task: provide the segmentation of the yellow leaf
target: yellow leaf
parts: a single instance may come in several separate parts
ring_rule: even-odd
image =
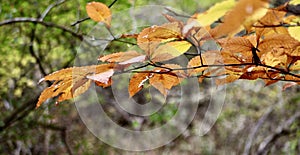
[[[187,51],[188,51],[191,46],[192,46],[189,42],[185,41],[174,41],[172,42],[171,42],[164,44],[160,46],[154,51],[150,57],[151,61],[156,62],[166,61],[172,59],[181,55]]]
[[[299,5],[300,4],[300,0],[292,0],[288,3],[291,5]]]
[[[300,60],[297,60],[294,64],[293,62],[293,66],[292,64],[289,69],[292,71],[299,70],[300,70]]]
[[[300,27],[290,27],[289,26],[288,31],[291,36],[299,41],[300,41]]]
[[[236,3],[235,0],[227,0],[219,3],[217,3],[208,10],[206,12],[198,14],[196,14],[192,17],[196,17],[196,19],[200,24],[200,25],[205,27],[206,26],[211,25],[213,23],[225,14],[226,12],[234,7]]]
[[[86,5],[86,10],[89,17],[93,20],[97,22],[103,22],[108,26],[110,26],[111,20],[111,12],[109,8],[104,4],[99,2],[91,2]]]

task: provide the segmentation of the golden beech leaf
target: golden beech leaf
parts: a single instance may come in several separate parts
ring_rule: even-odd
[[[225,15],[225,13],[234,7],[236,3],[235,0],[227,0],[219,3],[217,3],[208,10],[202,13],[198,13],[192,16],[192,18],[196,18],[196,19],[200,24],[202,26],[208,26],[215,22],[216,21],[221,17]]]
[[[47,80],[48,81],[54,81],[54,83],[49,87],[44,90],[41,94],[38,100],[36,107],[38,107],[45,101],[50,98],[52,98],[58,96],[58,98],[57,102],[59,102],[73,98],[85,92],[90,87],[91,81],[96,81],[100,83],[107,84],[109,83],[109,78],[112,76],[113,72],[114,65],[112,64],[104,64],[100,65],[88,66],[80,67],[76,67],[64,69],[55,72],[46,76],[42,79],[41,78],[40,82]]]
[[[283,23],[285,15],[286,15],[286,11],[284,11],[273,9],[269,9],[267,13],[262,17],[256,25],[262,26],[266,26],[279,25]]]
[[[143,62],[146,58],[146,56],[139,53],[135,51],[129,51],[125,52],[121,52],[115,53],[100,57],[97,59],[103,62],[117,63],[122,65],[134,63],[139,62]]]
[[[300,28],[298,27],[290,27],[289,26],[288,31],[291,36],[299,41],[300,41]]]
[[[202,54],[201,53],[201,58],[200,56],[196,56],[190,60],[187,66],[187,68],[195,68],[193,69],[189,69],[187,72],[189,77],[190,76],[196,75],[200,73],[201,73],[209,68],[202,65],[224,64],[223,63],[223,59],[221,55],[218,51],[208,51]],[[202,57],[202,61],[201,63],[201,59]]]
[[[178,65],[174,64],[167,64],[162,66],[162,67],[166,67],[164,68],[155,68],[153,71],[158,73],[153,73],[150,79],[149,80],[150,85],[157,89],[158,90],[166,97],[168,92],[172,87],[177,85],[181,82],[182,78],[182,76],[180,75],[185,74],[181,71],[177,71],[173,72],[167,69],[166,68],[171,68],[169,69],[182,68]]]
[[[188,71],[188,75],[190,76],[195,75],[201,73],[209,67],[201,67],[206,64],[207,64],[205,58],[202,57],[202,64],[201,61],[201,57],[199,56],[195,56],[197,57],[192,58],[189,62],[187,66],[187,68],[195,68],[193,69],[189,69]]]
[[[150,56],[155,50],[158,46],[159,44],[167,42],[178,39],[182,39],[181,30],[181,25],[177,22],[172,22],[174,23],[170,23],[164,24],[160,26],[153,26],[143,29],[138,36],[137,41],[138,46],[143,50],[144,50],[147,56]]]
[[[220,37],[224,35],[231,35],[236,33],[239,31],[240,31],[242,25],[243,25],[247,18],[251,17],[254,14],[259,10],[262,8],[263,8],[267,7],[268,3],[267,0],[250,0],[252,1],[246,0],[240,0],[231,11],[228,12],[224,17],[224,22],[215,28],[217,33],[213,34],[216,38]]]
[[[251,53],[251,49],[254,47],[250,41],[245,37],[235,37],[231,38],[219,39],[218,42],[224,50],[227,50],[233,52],[233,53],[244,52],[250,51]]]
[[[259,50],[260,50],[259,54],[261,54],[261,55],[269,51],[273,51],[275,49],[284,49],[284,50],[287,55],[291,55],[291,53],[298,45],[299,47],[299,42],[290,36],[291,35],[285,34],[272,34],[274,35],[269,35],[264,38],[265,39],[261,41],[259,45]]]
[[[149,73],[137,73],[133,75],[130,80],[128,90],[130,97],[132,97],[133,96],[143,88],[145,82],[150,79],[152,75],[153,77],[153,74]]]
[[[154,51],[150,57],[150,60],[153,62],[157,62],[166,61],[172,59],[181,55],[187,51],[188,51],[191,46],[192,46],[189,42],[185,41],[174,41],[172,42],[171,42],[161,45]]]
[[[263,17],[255,24],[256,28],[255,27],[257,37],[260,38],[260,37],[275,34],[286,34],[288,33],[287,29],[283,27],[277,26],[276,25],[282,25],[280,24],[285,23],[285,19],[286,11],[284,11],[276,9],[269,9],[269,10],[264,17]],[[272,27],[272,25],[274,25],[276,26]]]
[[[86,5],[86,10],[89,17],[93,20],[97,22],[103,22],[108,26],[110,26],[111,20],[111,12],[109,8],[104,4],[100,2],[91,2]]]
[[[285,54],[283,50],[279,51],[275,50],[272,51],[267,53],[262,56],[261,59],[263,63],[269,66],[276,67],[280,67],[278,66],[285,68],[287,67],[287,62],[288,58],[286,54]]]

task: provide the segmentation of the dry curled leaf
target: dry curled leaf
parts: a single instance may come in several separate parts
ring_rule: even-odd
[[[44,90],[41,94],[38,100],[36,107],[38,107],[45,101],[50,98],[56,97],[58,96],[57,102],[59,102],[73,98],[85,92],[89,88],[92,81],[96,81],[103,84],[103,85],[107,85],[109,82],[109,78],[112,76],[113,72],[114,65],[112,64],[105,64],[101,65],[90,66],[80,67],[74,67],[60,70],[46,76],[42,79],[41,78],[40,82],[45,81],[54,81],[54,83],[49,87]]]

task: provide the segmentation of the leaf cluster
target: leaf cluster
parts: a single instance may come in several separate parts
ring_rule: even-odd
[[[144,28],[139,34],[126,34],[114,39],[134,39],[140,51],[134,51],[118,52],[97,58],[104,63],[103,64],[91,66],[75,67],[65,69],[52,73],[41,80],[55,81],[51,86],[43,91],[38,102],[37,107],[41,105],[46,99],[58,96],[58,102],[73,98],[85,92],[89,87],[91,82],[95,82],[99,87],[109,87],[112,83],[111,77],[116,74],[130,73],[134,73],[130,80],[128,89],[130,98],[143,88],[145,83],[149,83],[166,97],[171,88],[179,84],[185,79],[197,77],[200,83],[207,78],[215,78],[216,84],[220,85],[232,82],[241,79],[253,80],[262,79],[266,85],[270,85],[279,81],[288,81],[284,87],[284,89],[294,85],[300,84],[300,33],[300,17],[288,11],[288,7],[295,5],[296,1],[292,1],[276,8],[270,8],[268,0],[241,0],[237,1],[231,0],[227,0],[218,3],[205,12],[200,13],[196,13],[188,18],[186,22],[181,21],[177,19],[179,15],[169,10],[174,15],[164,14],[168,22],[161,25],[154,25]],[[86,5],[87,13],[91,19],[97,22],[103,22],[109,31],[111,28],[111,11],[105,4],[97,2],[93,2]],[[165,63],[183,55],[192,56],[186,66],[181,66],[177,64]],[[215,50],[205,49],[204,46],[212,41],[220,46],[220,50]]]

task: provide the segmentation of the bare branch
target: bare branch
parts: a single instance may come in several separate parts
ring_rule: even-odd
[[[37,18],[21,17],[17,17],[15,18],[14,18],[6,20],[0,22],[0,27],[6,25],[17,23],[35,23],[43,25],[47,27],[51,27],[59,29],[65,32],[69,33],[73,36],[81,40],[83,40],[83,35],[77,33],[63,26],[54,24],[55,23],[42,21],[41,20]]]

